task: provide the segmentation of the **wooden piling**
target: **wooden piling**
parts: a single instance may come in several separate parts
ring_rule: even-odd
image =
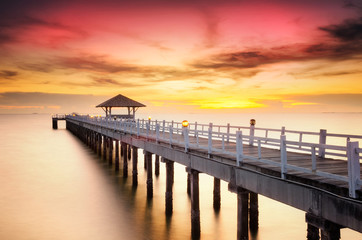
[[[153,197],[153,185],[152,168],[152,153],[148,152],[145,152],[145,156],[147,164],[147,197],[148,199],[152,199]]]
[[[166,169],[166,184],[165,203],[165,208],[166,216],[171,216],[173,211],[173,192],[172,192],[174,169],[174,162],[167,159],[165,159]]]
[[[191,196],[191,175],[188,171],[187,176],[187,192],[188,196]]]
[[[103,161],[106,161],[107,157],[106,159],[107,151],[107,137],[103,135]]]
[[[102,135],[100,134],[98,134],[98,156],[101,156],[102,154]]]
[[[340,228],[330,228],[332,229],[325,230],[321,230],[321,240],[339,240],[340,238]]]
[[[201,230],[200,221],[200,217],[199,196],[199,172],[193,169],[190,169],[191,190],[191,234],[193,239],[199,239],[200,237]]]
[[[109,166],[112,166],[113,160],[113,139],[111,138],[109,138],[109,154],[108,158],[109,156],[108,162]]]
[[[58,122],[56,118],[53,118],[52,121],[52,125],[53,129],[58,129]]]
[[[213,207],[215,211],[219,211],[220,209],[221,202],[220,185],[220,179],[214,177],[214,181],[213,198]]]
[[[143,150],[144,154],[144,169],[147,169],[147,165],[146,152],[144,151]]]
[[[249,195],[250,195],[249,212],[249,217],[250,229],[251,233],[256,234],[258,230],[259,224],[259,219],[258,200],[258,194],[253,192],[250,192]]]
[[[117,139],[115,142],[115,171],[118,172],[119,170],[119,142]]]
[[[249,197],[249,193],[246,189],[238,188],[237,191],[237,239],[240,240],[248,240],[248,233],[249,229],[248,224],[248,209]]]
[[[96,154],[97,152],[97,145],[96,132],[92,131],[92,136],[93,140],[92,145],[92,149]]]
[[[122,148],[123,154],[124,152],[123,157],[123,176],[124,178],[128,177],[128,169],[127,154],[127,144],[122,142],[121,146]]]
[[[133,146],[132,149],[132,162],[133,160],[132,169],[132,184],[134,187],[138,185],[138,171],[137,167],[138,159],[138,148]]]
[[[159,173],[160,164],[159,155],[155,155],[155,174],[158,178],[160,171]]]
[[[318,240],[320,239],[319,232],[319,228],[316,227],[310,224],[307,224],[307,240]]]
[[[340,238],[340,230],[342,226],[335,223],[322,218],[311,213],[306,213],[306,221],[308,225],[307,226],[307,237],[310,236],[310,238],[314,240],[315,239],[319,239],[319,235],[318,238],[317,238],[317,234],[318,230],[316,229],[320,229],[321,240],[339,240]]]
[[[128,145],[128,152],[127,157],[128,155],[128,160],[131,160],[131,147],[132,146]]]

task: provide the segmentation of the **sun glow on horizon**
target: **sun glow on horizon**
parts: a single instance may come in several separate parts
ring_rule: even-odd
[[[0,10],[0,73],[0,103],[2,112],[28,109],[32,106],[45,106],[42,111],[53,108],[72,110],[97,103],[70,102],[58,96],[66,96],[87,101],[85,97],[90,95],[97,99],[106,99],[120,93],[141,102],[147,102],[156,108],[179,106],[180,111],[186,111],[191,106],[196,109],[226,109],[230,110],[254,109],[258,111],[326,111],[362,111],[362,89],[360,64],[362,59],[361,18],[360,4],[353,0],[349,6],[340,1],[320,1],[316,2],[294,1],[270,1],[236,2],[232,1],[201,3],[155,1],[154,5],[142,0],[140,5],[126,1],[122,4],[96,1],[86,2],[80,1],[72,2],[45,2],[42,6],[26,2],[20,8],[9,1],[7,11]],[[47,108],[45,102],[51,102]]]

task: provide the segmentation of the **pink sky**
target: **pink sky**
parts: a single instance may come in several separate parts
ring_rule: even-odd
[[[119,93],[146,104],[151,111],[204,111],[208,109],[215,109],[239,112],[247,111],[270,112],[310,112],[335,111],[362,112],[361,60],[362,52],[362,4],[358,1],[281,1],[137,1],[93,1],[13,1],[2,1],[0,15],[0,113],[71,111],[77,108],[79,112],[91,111],[99,102]]]

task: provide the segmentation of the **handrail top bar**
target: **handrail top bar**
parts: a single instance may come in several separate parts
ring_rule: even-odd
[[[329,137],[336,137],[347,138],[362,139],[362,135],[343,134],[329,133],[327,131],[326,136]],[[316,136],[320,135],[320,132],[303,131],[293,130],[289,130],[285,129],[284,132],[287,133],[297,134],[308,135],[312,135]],[[230,127],[230,129],[245,129],[247,130],[251,128],[249,127],[244,126],[226,125],[213,125],[214,128],[225,128]],[[72,114],[54,114],[54,115],[51,116],[56,117],[62,116],[67,117],[82,117],[91,118],[91,116],[89,115],[80,115],[72,116]],[[282,128],[278,129],[272,128],[259,128],[255,127],[254,130],[265,131],[282,132]],[[115,120],[112,118],[108,118],[100,116],[95,116],[92,118],[101,119],[105,119],[113,121]],[[165,121],[166,124],[171,123],[176,124],[174,125],[178,126],[182,124],[181,122],[169,121]],[[151,123],[155,123],[156,121],[155,120],[141,119],[137,119],[134,121],[140,120],[140,121],[144,120],[146,122],[150,121]],[[209,124],[197,123],[197,126],[209,127]],[[196,126],[194,123],[190,122],[188,127],[192,126]],[[196,129],[199,133],[203,132],[207,132],[207,130],[204,130],[204,131]],[[118,118],[117,121],[122,120],[130,120],[128,119]],[[162,120],[158,120],[157,123],[160,123],[159,124],[164,121]],[[229,136],[233,136],[233,132],[232,134],[230,131]],[[190,128],[190,130],[194,132],[196,130]],[[220,132],[214,131],[212,132],[218,133]],[[182,127],[178,128],[182,130]],[[257,136],[254,137],[257,138]]]

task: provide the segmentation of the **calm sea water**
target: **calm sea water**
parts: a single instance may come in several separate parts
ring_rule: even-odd
[[[191,239],[190,210],[190,200],[186,193],[186,172],[183,166],[175,164],[174,202],[174,212],[171,218],[167,219],[164,213],[165,195],[165,166],[161,162],[160,177],[154,176],[154,198],[150,203],[146,199],[146,173],[143,167],[143,157],[141,149],[139,153],[139,186],[133,190],[131,177],[124,179],[121,171],[120,175],[115,174],[107,165],[79,140],[65,129],[65,124],[59,123],[59,130],[52,130],[50,115],[0,115],[0,239],[20,240],[79,239],[151,239]],[[322,128],[334,133],[345,133],[362,135],[362,114],[241,114],[206,115],[189,114],[176,116],[162,115],[152,116],[153,119],[181,121],[185,119],[206,123],[224,124],[228,123],[247,126],[250,118],[256,118],[258,127],[279,128],[284,125],[287,129],[317,131]],[[212,206],[212,178],[204,174],[200,174],[201,239],[236,239],[236,195],[227,190],[227,183],[221,182],[221,209],[219,213],[215,213]],[[271,239],[289,240],[294,239],[306,239],[305,213],[301,211],[259,195],[259,230],[257,235],[249,238],[258,240]],[[341,239],[355,240],[362,239],[362,234],[344,228],[341,232]],[[131,176],[131,167],[128,174]]]

